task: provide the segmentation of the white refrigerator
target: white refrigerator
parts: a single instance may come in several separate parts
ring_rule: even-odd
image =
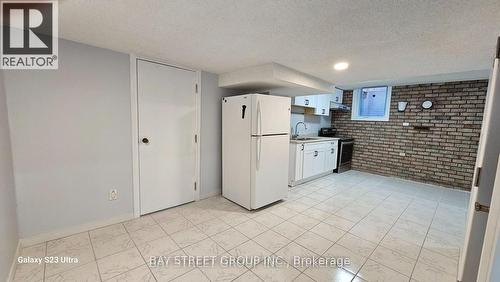
[[[291,99],[286,97],[258,94],[243,95],[223,98],[222,103],[222,193],[224,197],[250,210],[259,208],[287,197],[288,191],[289,134],[290,128],[290,119]]]

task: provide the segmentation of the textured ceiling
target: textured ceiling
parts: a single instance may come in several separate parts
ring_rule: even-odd
[[[500,34],[500,0],[400,0],[388,1],[368,0],[364,1],[352,0],[165,0],[64,0],[59,3],[60,34],[63,38],[120,51],[140,54],[178,64],[217,73],[221,73],[268,62],[276,62],[319,77],[344,87],[375,84],[383,82],[398,83],[485,77],[489,72],[497,39]],[[334,71],[332,65],[339,61],[348,61],[351,67],[345,72]]]

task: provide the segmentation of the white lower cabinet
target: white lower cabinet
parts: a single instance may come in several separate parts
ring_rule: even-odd
[[[338,144],[337,141],[333,141],[328,143],[330,143],[330,144],[329,148],[326,153],[325,164],[326,170],[333,170],[337,168],[337,157],[338,153],[337,152],[338,148]]]
[[[302,178],[307,178],[323,172],[325,171],[326,149],[323,143],[310,143],[305,145],[303,156],[303,173]]]
[[[289,186],[292,181],[293,181],[302,179],[303,171],[303,161],[304,153],[303,155],[304,148],[304,144],[296,144],[292,143],[289,147],[290,148],[289,161]]]
[[[290,186],[294,186],[303,182],[314,179],[315,176],[320,176],[326,173],[332,173],[337,165],[337,140],[332,141],[304,143],[292,143],[290,147],[289,183]]]

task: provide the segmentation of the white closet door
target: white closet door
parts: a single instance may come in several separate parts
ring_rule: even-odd
[[[488,217],[488,213],[480,210],[475,211],[475,203],[486,206],[490,206],[496,174],[496,170],[498,161],[500,138],[500,112],[497,110],[500,109],[500,49],[493,65],[493,70],[489,81],[484,113],[479,144],[473,183],[470,196],[467,226],[464,246],[460,258],[458,272],[458,281],[476,281],[479,267]],[[500,48],[500,39],[497,48]]]
[[[137,60],[137,80],[138,104],[140,187],[140,204],[141,214],[145,214],[186,203],[194,200],[194,188],[196,164],[196,145],[194,141],[196,126],[196,105],[195,94],[196,72],[147,61]]]

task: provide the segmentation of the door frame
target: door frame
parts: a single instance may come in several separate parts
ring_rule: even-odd
[[[161,60],[141,55],[130,54],[130,73],[131,117],[132,158],[133,202],[134,210],[133,208],[134,217],[136,218],[140,217],[140,183],[139,148],[139,135],[138,120],[139,116],[138,109],[137,72],[137,61],[141,60],[164,65],[170,67],[178,68],[195,72],[196,78],[197,90],[195,93],[195,120],[196,122],[193,137],[197,136],[195,155],[195,175],[196,189],[194,192],[194,197],[195,201],[199,201],[201,188],[200,181],[200,144],[201,138],[200,134],[201,114],[201,71],[171,63]]]

